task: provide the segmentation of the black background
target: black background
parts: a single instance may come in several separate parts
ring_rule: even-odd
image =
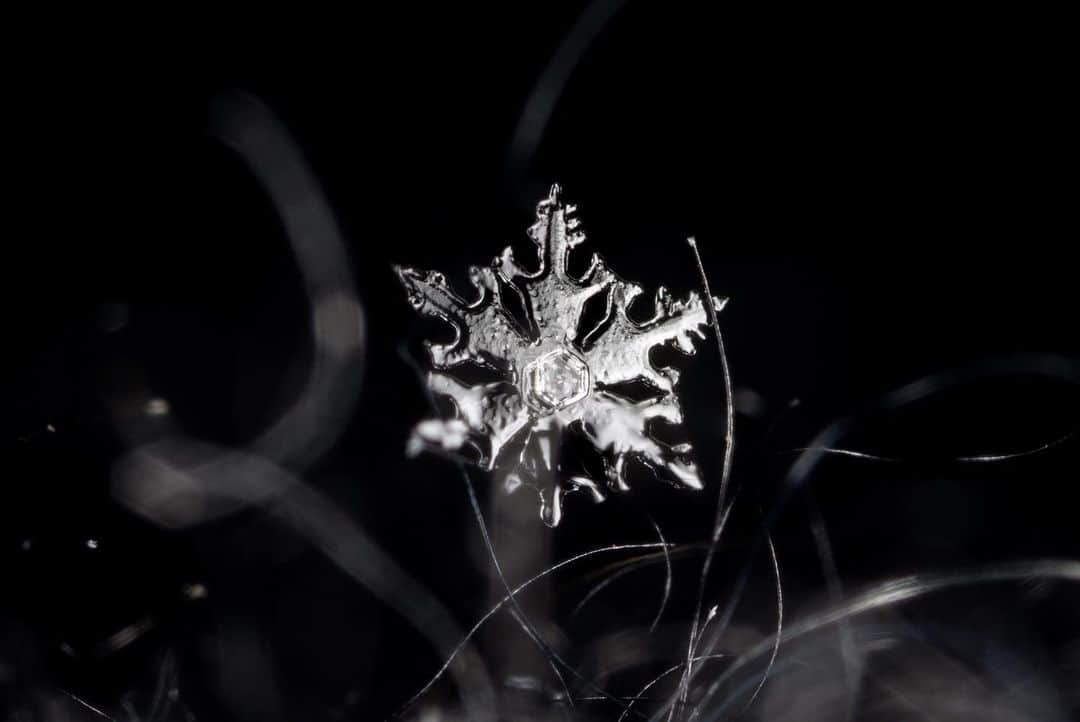
[[[244,164],[207,131],[214,100],[238,89],[258,98],[290,128],[340,222],[370,329],[360,402],[337,446],[305,474],[469,626],[488,606],[487,567],[464,489],[452,466],[437,457],[404,458],[407,431],[425,412],[425,396],[399,353],[431,331],[415,317],[390,270],[393,262],[443,270],[457,284],[511,240],[520,245],[534,205],[556,180],[579,208],[590,246],[624,277],[683,294],[699,284],[685,236],[695,234],[714,292],[732,299],[720,317],[739,402],[735,480],[744,490],[714,575],[713,598],[724,599],[794,456],[831,420],[863,410],[841,446],[899,459],[895,464],[829,456],[812,475],[812,498],[830,533],[841,579],[852,586],[901,574],[1036,558],[1076,558],[1076,440],[997,464],[961,464],[954,456],[1017,453],[1066,436],[1076,423],[1077,395],[1071,384],[1026,372],[978,377],[997,358],[1029,371],[1050,356],[1076,358],[1075,225],[1076,113],[1060,18],[926,10],[709,12],[696,5],[632,2],[612,14],[556,94],[538,146],[521,153],[511,144],[524,106],[550,60],[582,17],[583,7],[532,2],[501,9],[364,9],[348,19],[293,17],[284,9],[259,18],[146,19],[137,32],[101,18],[50,36],[19,66],[7,95],[9,180],[7,381],[0,539],[4,581],[0,676],[12,711],[61,688],[119,716],[124,693],[149,687],[164,649],[179,659],[181,696],[197,719],[377,719],[393,711],[434,672],[440,661],[403,621],[278,524],[252,509],[188,531],[165,531],[125,511],[109,494],[111,468],[125,448],[111,422],[115,399],[133,390],[166,400],[184,433],[219,444],[244,444],[295,396],[311,355],[306,299],[278,215]],[[699,356],[680,362],[689,431],[710,485],[698,496],[651,483],[600,507],[571,496],[564,525],[551,533],[555,560],[603,543],[653,540],[647,508],[673,542],[705,540],[712,521],[723,436],[724,400],[715,348],[704,342]],[[1052,588],[1034,601],[1007,586],[907,611],[1039,648],[1043,677],[1076,708],[1076,591]],[[794,609],[826,588],[808,525],[808,495],[796,494],[778,520],[774,538]],[[652,569],[623,582],[625,593],[600,598],[595,625],[646,622],[663,579]],[[917,379],[957,369],[957,383],[904,409],[881,409],[881,395]],[[139,642],[104,658],[67,654],[147,615],[159,621]],[[678,567],[674,621],[688,616],[696,566]],[[554,583],[555,610],[566,612],[588,587],[572,574]],[[768,566],[760,559],[761,595],[746,613],[765,630],[770,622]],[[258,640],[258,661],[223,662],[238,637]],[[184,601],[178,590],[197,581],[208,588],[206,600]],[[243,684],[221,671],[233,663],[249,671]]]

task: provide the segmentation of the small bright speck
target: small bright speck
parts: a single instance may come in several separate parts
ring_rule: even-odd
[[[147,401],[144,407],[145,413],[150,416],[160,417],[168,414],[170,409],[169,403],[164,399],[156,398]]]
[[[88,549],[94,550],[98,549],[99,543],[96,539],[91,538],[86,540],[85,544]]]
[[[188,598],[193,600],[206,598],[208,591],[205,585],[198,583],[185,585],[183,589],[184,595]]]

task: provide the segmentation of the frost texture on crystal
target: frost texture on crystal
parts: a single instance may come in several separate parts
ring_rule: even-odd
[[[636,461],[652,469],[658,476],[686,488],[701,489],[702,483],[687,444],[667,445],[652,437],[651,425],[658,420],[677,425],[683,420],[675,390],[678,378],[675,369],[654,367],[648,356],[653,348],[669,342],[686,354],[694,353],[694,337],[702,338],[708,311],[696,293],[690,292],[685,300],[673,300],[664,288],[657,289],[650,319],[639,324],[627,315],[628,308],[642,293],[642,288],[615,275],[596,254],[582,277],[575,277],[566,270],[570,251],[585,240],[571,206],[562,200],[559,187],[554,185],[548,198],[537,206],[537,220],[528,232],[537,249],[537,269],[521,267],[509,247],[487,267],[472,267],[470,275],[477,297],[468,302],[453,291],[441,273],[402,267],[395,268],[416,311],[445,321],[456,333],[448,344],[427,343],[433,368],[427,379],[432,392],[452,399],[456,414],[450,419],[429,419],[418,424],[408,445],[412,453],[426,448],[454,453],[468,445],[477,449],[481,467],[501,471],[509,490],[527,484],[536,487],[541,496],[541,517],[552,526],[560,521],[564,493],[584,488],[599,502],[607,489],[626,491],[629,464]],[[604,477],[601,481],[561,471],[558,453],[562,433],[582,433],[604,457]],[[597,295],[604,301],[605,317],[592,329],[578,328],[586,302]],[[455,372],[471,364],[498,373],[499,381],[467,384]],[[630,401],[618,394],[620,384],[644,383],[655,393],[642,401]],[[525,313],[520,322],[503,302],[506,293],[513,294]],[[713,298],[717,312],[726,301]]]

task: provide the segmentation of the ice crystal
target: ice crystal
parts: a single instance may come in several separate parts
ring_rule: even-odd
[[[683,419],[675,389],[678,378],[675,369],[654,366],[648,355],[655,348],[669,342],[685,354],[694,354],[693,336],[702,338],[708,311],[694,291],[683,301],[674,300],[662,286],[657,290],[652,318],[640,323],[628,317],[627,310],[643,289],[616,276],[595,253],[583,276],[575,278],[566,268],[570,251],[585,240],[571,205],[564,202],[557,184],[537,208],[537,220],[528,233],[537,247],[539,268],[533,272],[519,265],[509,247],[487,267],[472,267],[469,274],[478,296],[470,302],[457,295],[440,272],[395,267],[417,312],[445,321],[456,332],[449,343],[426,342],[434,369],[427,377],[430,390],[453,401],[455,412],[451,418],[424,420],[415,427],[408,449],[414,453],[427,447],[457,454],[468,445],[478,450],[480,467],[502,471],[508,490],[529,483],[540,492],[542,519],[553,527],[561,519],[563,494],[578,489],[587,489],[598,502],[604,499],[604,487],[618,491],[628,490],[628,463],[635,460],[672,483],[697,490],[703,485],[687,444],[668,445],[654,438],[651,426],[656,420],[679,425]],[[560,440],[565,431],[583,434],[602,455],[606,479],[600,482],[582,474],[564,474],[559,463]],[[587,301],[597,295],[605,306],[604,318],[586,332],[579,328]],[[471,364],[497,374],[497,380],[469,383],[461,372]],[[651,395],[634,401],[625,390],[629,384],[645,384]],[[514,294],[523,313],[517,317],[506,302],[507,294]],[[726,299],[713,298],[717,312]]]

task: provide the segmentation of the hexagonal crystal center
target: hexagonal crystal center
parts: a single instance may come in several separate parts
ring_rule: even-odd
[[[535,410],[548,414],[583,399],[589,392],[589,371],[584,361],[567,350],[557,349],[546,354],[526,366],[523,375],[523,394],[528,404]]]

